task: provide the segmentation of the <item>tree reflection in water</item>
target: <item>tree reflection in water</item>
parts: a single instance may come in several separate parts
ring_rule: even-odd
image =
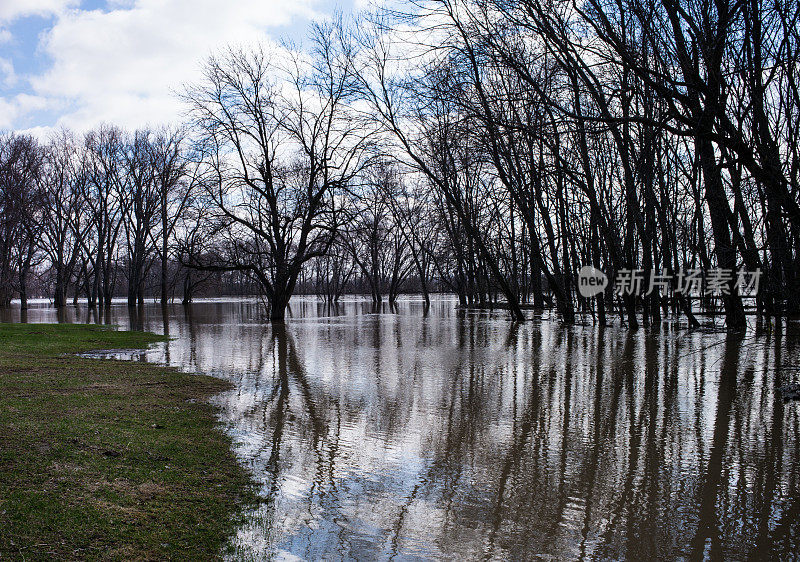
[[[251,513],[232,544],[234,557],[292,555],[304,558],[531,558],[537,555],[561,559],[792,558],[800,541],[800,452],[798,404],[776,399],[775,383],[798,380],[800,361],[794,333],[735,336],[714,332],[691,332],[667,323],[659,331],[637,332],[588,326],[565,327],[547,319],[512,325],[501,315],[454,310],[452,301],[434,301],[427,312],[420,301],[372,311],[370,303],[347,303],[330,308],[310,299],[295,302],[286,326],[263,325],[256,302],[196,303],[192,308],[147,306],[130,319],[125,306],[94,318],[156,331],[168,329],[173,340],[147,357],[231,379],[237,388],[216,398],[242,458],[262,485],[263,504]],[[30,321],[49,320],[48,312],[34,307],[27,313]],[[84,309],[66,320],[89,321]]]

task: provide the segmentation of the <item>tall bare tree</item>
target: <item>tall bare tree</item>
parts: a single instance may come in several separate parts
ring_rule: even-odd
[[[86,209],[84,197],[88,180],[88,175],[80,144],[75,136],[66,130],[62,130],[56,133],[44,150],[44,163],[40,177],[40,183],[44,206],[41,223],[41,245],[46,255],[53,272],[54,282],[53,300],[56,307],[66,306],[67,288],[73,279],[76,267],[81,256],[84,240],[91,225]]]
[[[192,109],[193,122],[201,141],[210,178],[204,184],[214,203],[218,252],[210,259],[191,264],[199,269],[245,272],[257,280],[269,302],[271,320],[282,320],[302,269],[309,260],[328,253],[341,222],[339,196],[368,161],[369,129],[348,105],[353,96],[353,76],[348,57],[336,50],[332,27],[316,28],[312,62],[292,55],[290,68],[275,67],[270,55],[262,49],[243,51],[230,50],[207,61],[204,82],[188,89],[187,97]]]
[[[23,299],[26,295],[25,280],[35,248],[34,225],[40,199],[37,193],[37,182],[41,162],[39,145],[31,136],[10,134],[0,136],[0,306],[8,306],[15,293],[22,293]]]

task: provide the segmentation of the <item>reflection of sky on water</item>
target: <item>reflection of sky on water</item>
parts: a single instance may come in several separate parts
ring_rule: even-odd
[[[332,310],[313,299],[296,299],[284,330],[265,325],[258,302],[220,300],[196,303],[192,308],[148,306],[131,316],[125,306],[113,306],[108,314],[90,315],[84,308],[68,309],[61,320],[103,322],[167,333],[173,340],[131,355],[134,360],[158,361],[230,379],[236,388],[213,398],[237,444],[237,454],[254,472],[265,500],[239,531],[233,545],[235,557],[328,558],[530,558],[536,555],[566,558],[748,557],[785,558],[793,554],[800,530],[800,450],[798,405],[775,400],[774,380],[797,380],[798,346],[791,336],[748,336],[743,341],[717,333],[689,333],[669,323],[659,332],[633,334],[613,328],[601,332],[592,325],[565,327],[546,318],[515,326],[501,313],[458,311],[450,299],[436,300],[426,313],[420,301],[406,301],[376,313],[368,301],[349,301]],[[56,321],[53,309],[35,308],[28,312],[28,321]],[[17,320],[20,312],[12,310],[5,319]]]

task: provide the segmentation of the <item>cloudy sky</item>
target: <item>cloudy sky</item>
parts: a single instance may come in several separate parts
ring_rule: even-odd
[[[211,53],[226,45],[257,41],[304,40],[310,20],[326,18],[338,10],[347,13],[369,3],[365,0],[0,0],[0,130],[28,130],[41,133],[52,127],[64,125],[82,131],[104,121],[131,127],[173,121],[180,111],[180,103],[173,93],[185,83],[196,79],[201,62]]]

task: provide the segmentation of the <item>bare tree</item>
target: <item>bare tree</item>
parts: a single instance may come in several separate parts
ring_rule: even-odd
[[[153,133],[148,130],[138,130],[124,146],[123,157],[125,179],[120,194],[123,213],[123,228],[125,235],[127,251],[128,307],[143,303],[146,275],[152,263],[150,238],[160,215],[160,206],[162,199],[156,181],[157,174],[156,165],[159,158],[153,143]]]
[[[55,307],[63,307],[66,303],[67,288],[73,278],[76,266],[81,256],[85,237],[91,224],[86,212],[84,196],[88,180],[88,176],[80,145],[74,135],[65,130],[58,131],[44,150],[44,163],[39,181],[44,205],[41,223],[41,237],[40,242],[53,271],[54,287],[53,299]]]
[[[168,301],[169,271],[169,261],[172,250],[172,243],[177,227],[193,197],[199,184],[199,163],[191,160],[187,153],[187,142],[183,131],[164,129],[156,133],[151,144],[154,188],[158,197],[159,229],[150,231],[150,236],[160,261],[160,301],[163,306]]]
[[[270,319],[281,321],[304,264],[328,252],[341,222],[339,195],[368,161],[368,130],[347,104],[353,95],[353,75],[348,59],[334,50],[333,29],[319,27],[317,32],[311,65],[296,56],[290,69],[271,66],[269,54],[260,49],[248,51],[229,51],[206,62],[205,82],[188,90],[194,125],[201,139],[210,178],[204,185],[215,204],[219,250],[214,260],[191,264],[205,270],[243,271],[258,281],[270,304]]]
[[[0,306],[8,306],[15,293],[21,293],[24,300],[26,296],[25,281],[35,249],[36,240],[33,234],[34,223],[40,199],[37,193],[37,180],[40,168],[40,154],[37,142],[30,136],[10,134],[0,137]]]
[[[119,195],[125,182],[123,160],[123,132],[118,128],[103,126],[87,135],[85,140],[87,154],[88,178],[85,197],[88,213],[93,226],[93,235],[95,239],[95,250],[93,254],[94,274],[92,294],[96,295],[101,306],[110,306],[114,291],[116,276],[115,264],[117,255],[117,244],[122,227],[123,218],[122,199]]]

